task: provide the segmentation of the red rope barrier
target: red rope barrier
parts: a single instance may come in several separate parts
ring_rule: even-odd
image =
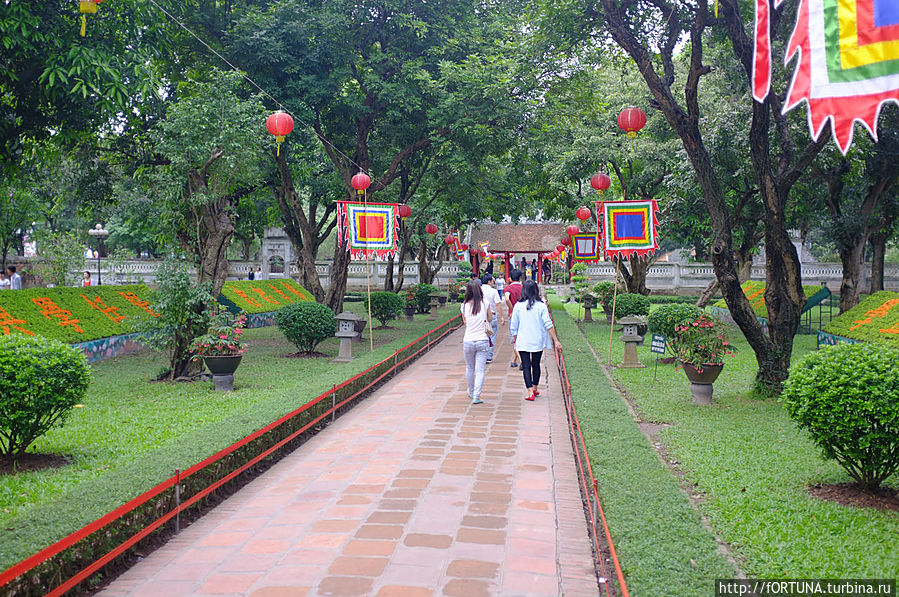
[[[457,315],[434,329],[408,344],[388,357],[262,428],[166,480],[107,514],[8,569],[0,574],[0,587],[8,583],[152,499],[182,480],[218,461],[320,403],[340,389],[368,374],[384,364],[398,353],[406,350],[441,330],[445,330],[435,340],[441,339],[460,326],[461,315]],[[401,366],[431,346],[432,338],[428,344],[391,366],[371,382],[340,403],[335,405],[305,425],[230,473],[206,487],[190,498],[155,520],[103,556],[91,563],[48,594],[52,596],[64,594],[117,557],[175,516],[310,429],[329,415],[367,391]]]

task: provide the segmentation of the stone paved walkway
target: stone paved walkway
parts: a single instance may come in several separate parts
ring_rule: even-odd
[[[309,595],[401,597],[447,596],[582,596],[599,594],[555,365],[544,366],[543,392],[536,402],[525,402],[521,371],[509,367],[508,329],[500,331],[497,358],[488,368],[481,405],[469,404],[461,349],[462,331],[457,331],[343,417],[110,584],[101,594],[105,597],[132,596],[245,595],[256,597],[299,597]]]

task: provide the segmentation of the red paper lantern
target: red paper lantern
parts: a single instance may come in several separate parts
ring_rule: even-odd
[[[468,251],[469,247],[467,244],[462,244],[461,247],[460,247],[463,252],[466,251]]]
[[[601,195],[610,187],[611,181],[610,177],[605,172],[600,172],[593,175],[590,180],[591,186]]]
[[[432,223],[430,223],[426,225],[425,229],[426,233],[433,235],[434,234],[438,231],[438,227]]]
[[[577,209],[576,214],[577,218],[584,221],[590,218],[592,214],[591,210],[585,206],[582,206]]]
[[[570,237],[565,237],[560,240],[560,243],[564,246],[562,247],[567,247],[571,245],[571,241]]]
[[[454,245],[455,243],[455,237],[451,235],[449,235],[445,237],[445,243],[448,245]]]
[[[567,226],[566,231],[569,237],[577,234],[581,231],[578,226],[574,224]],[[562,241],[565,245],[564,241],[567,240],[570,245],[570,239],[563,239]],[[587,208],[582,208],[585,209]]]
[[[636,137],[638,131],[644,127],[647,121],[646,114],[638,108],[632,106],[622,110],[617,119],[618,125],[621,129],[627,133],[628,138],[632,139]]]
[[[409,206],[405,204],[398,205],[398,213],[400,217],[404,220],[411,215],[412,210]]]
[[[351,186],[356,190],[358,194],[363,195],[366,189],[370,187],[371,181],[370,177],[366,174],[361,171],[355,175],[351,179]]]
[[[565,248],[564,245],[561,244],[556,247],[556,252],[561,253],[564,249]]]
[[[288,113],[278,110],[267,117],[266,124],[267,131],[275,137],[277,145],[276,155],[280,154],[280,145],[288,134],[293,131],[294,125],[293,118]]]

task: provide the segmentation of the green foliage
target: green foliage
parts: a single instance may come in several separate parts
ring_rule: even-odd
[[[899,351],[865,344],[844,345],[825,348],[806,357],[792,367],[782,395],[786,410],[801,428],[808,431],[825,456],[835,460],[865,489],[875,489],[899,468]]]
[[[662,294],[652,294],[648,296],[651,304],[696,304],[697,298],[693,296],[667,295]]]
[[[589,288],[590,280],[589,276],[587,274],[587,265],[582,262],[575,262],[571,268],[571,282],[573,290],[573,294],[578,301],[582,301]]]
[[[292,279],[285,278],[281,279],[229,281],[225,282],[218,300],[232,311],[242,311],[248,313],[259,313],[275,311],[280,309],[284,306],[299,301],[314,301],[312,294]]]
[[[318,344],[334,335],[337,329],[337,321],[333,312],[325,305],[311,301],[294,303],[283,308],[276,313],[275,320],[278,327],[287,339],[295,345],[299,350],[308,354],[313,352]]]
[[[72,273],[83,268],[85,263],[83,244],[74,233],[60,232],[62,233],[49,233],[40,235],[37,241],[39,253],[42,258],[35,267],[36,272],[49,284],[58,287],[68,286],[72,279]]]
[[[836,335],[852,339],[895,348],[899,348],[899,293],[884,291],[873,294],[855,307],[837,317],[824,327],[824,331]]]
[[[16,334],[8,336],[0,336],[0,455],[20,455],[39,437],[44,434],[57,422],[62,423],[68,414],[85,395],[90,381],[89,369],[85,357],[80,351],[55,340]]]
[[[633,293],[624,293],[617,296],[615,311],[615,315],[616,319],[631,315],[636,316],[645,316],[649,315],[650,307],[650,303],[648,297],[644,295]]]
[[[705,364],[722,364],[724,356],[734,353],[734,349],[730,344],[724,324],[720,321],[702,313],[698,318],[680,323],[674,326],[674,332],[669,342],[672,351],[678,360],[692,365],[701,373]]]
[[[675,334],[675,327],[680,326],[698,319],[704,312],[694,305],[680,304],[667,304],[656,309],[649,315],[648,322],[648,329],[650,333],[660,334],[665,336],[672,339]]]
[[[247,345],[241,339],[247,319],[243,314],[237,316],[224,309],[214,309],[212,313],[206,312],[209,319],[209,326],[205,334],[194,339],[189,347],[190,352],[198,357],[209,356],[232,356],[242,354],[246,351]]]
[[[419,313],[428,313],[430,310],[430,294],[433,293],[439,292],[438,288],[430,284],[420,283],[409,288],[409,291],[414,293],[416,305]]]
[[[382,326],[386,326],[388,322],[395,319],[401,314],[404,302],[404,300],[398,293],[383,291],[371,293],[371,314],[380,321]],[[364,303],[366,310],[368,307],[368,298],[365,296]]]
[[[604,309],[611,309],[613,298],[615,295],[615,282],[604,281],[596,284],[593,288],[593,292],[597,299]]]
[[[472,264],[468,261],[460,261],[458,264],[458,269],[455,280],[462,288],[471,280],[473,271]]]
[[[166,354],[169,360],[171,377],[181,373],[178,367],[190,359],[189,346],[193,339],[203,334],[209,325],[205,307],[213,300],[209,283],[194,284],[187,268],[183,262],[169,260],[162,263],[157,270],[156,275],[157,288],[151,295],[152,310],[159,316],[154,317],[146,316],[137,324],[144,343],[153,349]]]
[[[767,318],[768,316],[765,295],[766,282],[748,280],[741,285],[741,286],[755,313],[759,317]],[[809,285],[803,287],[804,296],[808,299],[827,288],[824,286]],[[727,309],[726,301],[722,298],[715,302],[714,306]],[[810,307],[806,306],[803,310],[803,313]]]
[[[12,292],[0,292],[0,307],[20,322],[0,327],[0,333],[33,333],[67,343],[78,343],[133,332],[133,323],[138,319],[148,316],[150,290],[143,284],[120,286],[94,286],[87,288],[30,288]]]

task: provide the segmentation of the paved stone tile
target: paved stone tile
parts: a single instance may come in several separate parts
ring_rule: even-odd
[[[454,597],[489,597],[494,594],[491,590],[491,583],[483,580],[465,579],[456,579],[449,580],[443,589],[443,595]]]
[[[352,577],[336,576],[326,578],[318,585],[318,594],[339,597],[350,597],[360,595],[370,595],[373,583],[372,579],[361,577]]]
[[[430,597],[434,594],[430,589],[423,587],[419,587],[403,585],[388,585],[380,588],[375,597]]]
[[[198,587],[197,594],[223,594],[246,593],[253,584],[259,578],[259,574],[219,574],[208,577],[204,583]]]
[[[248,597],[304,597],[309,594],[310,587],[276,586],[267,586],[251,591],[248,595]]]
[[[396,541],[353,540],[345,547],[343,554],[356,555],[387,556],[394,552],[396,545]]]
[[[347,557],[346,556],[336,558],[328,569],[328,574],[338,575],[377,576],[382,574],[388,562],[388,558],[372,557]]]
[[[410,533],[405,537],[404,544],[411,547],[422,547],[437,548],[441,549],[449,547],[452,543],[452,537],[448,535],[440,535],[417,533]]]
[[[453,560],[450,564],[447,569],[446,575],[451,577],[474,578],[495,578],[499,571],[500,563],[488,562],[477,560]]]

